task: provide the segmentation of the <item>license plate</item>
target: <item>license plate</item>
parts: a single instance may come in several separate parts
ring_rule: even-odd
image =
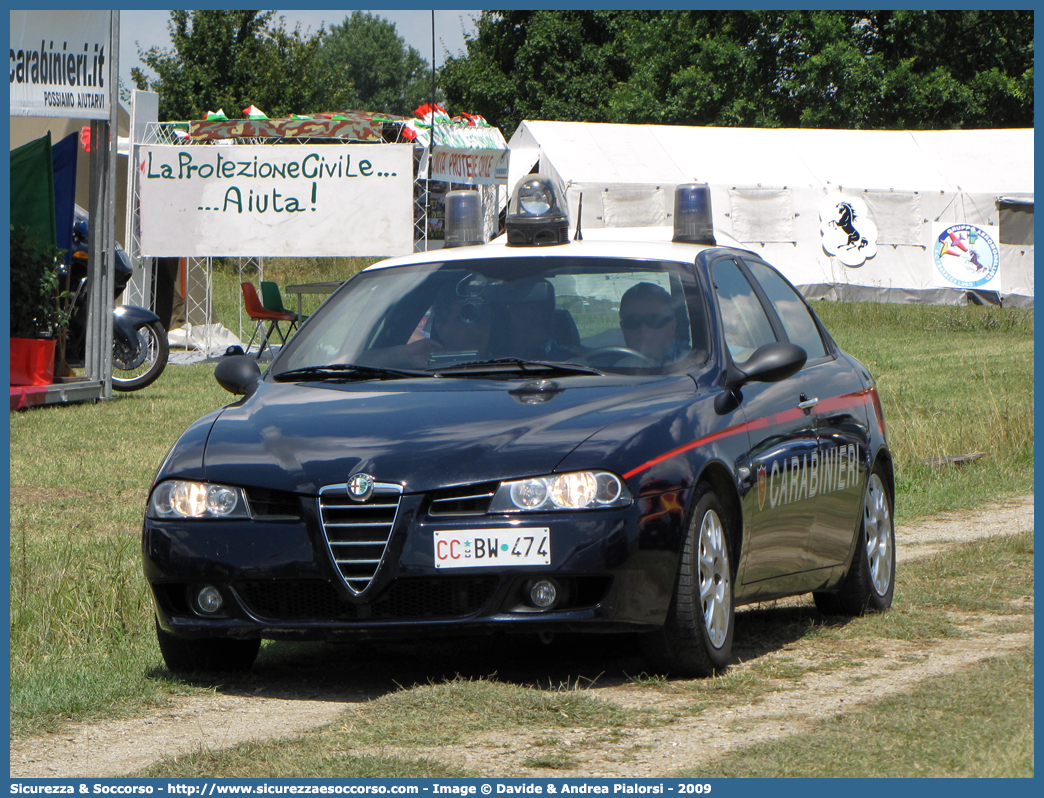
[[[549,528],[502,528],[498,529],[434,531],[434,563],[436,568],[459,568],[493,566],[507,567],[533,565],[551,565]]]

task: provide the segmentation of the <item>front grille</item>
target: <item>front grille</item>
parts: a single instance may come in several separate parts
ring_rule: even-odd
[[[354,604],[346,600],[327,582],[312,580],[282,581],[238,581],[233,586],[252,614],[260,618],[277,621],[348,621],[374,619],[452,619],[470,616],[478,612],[489,602],[500,580],[496,576],[479,577],[427,578],[397,580],[378,598],[367,604]]]
[[[356,594],[362,593],[370,584],[382,561],[393,526],[402,490],[398,485],[376,483],[371,497],[363,502],[352,499],[343,485],[320,488],[319,505],[323,532],[332,558],[346,585]]]
[[[446,489],[437,491],[432,494],[428,514],[434,516],[467,515],[481,515],[486,513],[500,482],[489,482]]]

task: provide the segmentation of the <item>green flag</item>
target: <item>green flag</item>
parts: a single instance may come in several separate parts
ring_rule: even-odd
[[[45,136],[10,151],[10,223],[16,227],[27,227],[38,234],[42,242],[56,246],[55,206],[51,143],[50,131]]]

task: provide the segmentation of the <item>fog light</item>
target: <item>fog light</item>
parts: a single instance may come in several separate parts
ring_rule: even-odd
[[[223,605],[223,599],[218,589],[212,586],[205,586],[198,592],[196,600],[197,605],[202,612],[208,614],[213,614],[219,612]]]
[[[531,583],[529,590],[529,599],[533,606],[542,609],[547,609],[554,605],[558,598],[558,591],[556,585],[550,580],[544,579]]]

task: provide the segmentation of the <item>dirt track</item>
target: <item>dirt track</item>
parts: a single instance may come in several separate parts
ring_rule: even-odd
[[[954,672],[981,659],[1032,645],[1032,633],[996,635],[982,619],[969,619],[962,639],[937,641],[927,650],[905,641],[881,641],[876,664],[824,673],[811,672],[750,706],[710,711],[655,729],[633,729],[619,741],[602,730],[575,730],[562,736],[564,748],[576,750],[583,769],[567,771],[569,776],[669,776],[686,764],[681,755],[697,746],[719,752],[760,740],[794,733],[829,712],[850,711],[890,693],[907,690],[926,677]],[[11,742],[11,778],[110,777],[134,773],[164,756],[227,747],[243,741],[288,737],[334,721],[347,712],[366,712],[366,702],[388,690],[360,675],[355,680],[319,690],[310,679],[283,679],[265,695],[218,693],[213,696],[174,697],[172,705],[137,719],[71,726],[58,733]],[[945,549],[948,545],[982,537],[1010,534],[1033,528],[1033,496],[1027,496],[1004,505],[936,518],[918,526],[897,529],[899,562]],[[471,768],[487,776],[548,776],[548,771],[527,770],[521,763],[533,755],[525,734],[507,737],[487,736],[473,745],[439,748],[439,760]],[[630,707],[647,706],[668,709],[672,702],[686,701],[685,695],[639,688],[624,679],[609,679],[589,687],[592,696]],[[799,643],[760,657],[801,655]],[[414,757],[434,753],[414,749],[408,753]],[[393,747],[384,747],[382,753],[397,753]]]

